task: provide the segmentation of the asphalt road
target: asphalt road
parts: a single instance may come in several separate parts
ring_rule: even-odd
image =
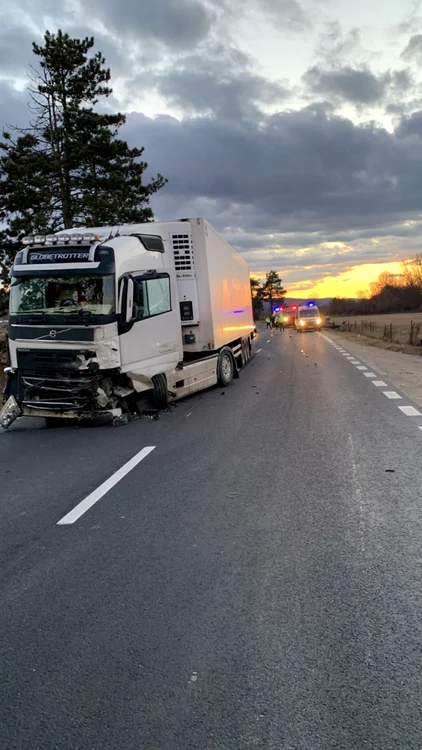
[[[320,335],[286,333],[261,335],[253,361],[229,390],[215,389],[188,399],[158,421],[138,421],[121,428],[44,428],[42,421],[21,421],[0,435],[0,748],[7,750],[241,750],[420,749],[422,745],[421,673],[422,471],[422,416],[399,408],[412,403],[362,363],[350,360]],[[60,526],[58,522],[145,447],[155,448],[74,522]]]

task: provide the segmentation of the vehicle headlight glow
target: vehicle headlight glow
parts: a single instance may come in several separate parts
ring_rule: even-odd
[[[305,325],[305,321],[304,320],[300,320],[300,325],[303,326]]]
[[[321,323],[321,318],[317,318],[316,321],[316,322],[319,326]]]

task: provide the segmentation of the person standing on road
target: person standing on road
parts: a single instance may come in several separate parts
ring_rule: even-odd
[[[271,329],[271,320],[269,316],[267,316],[265,320],[267,328],[267,329]]]
[[[277,319],[280,330],[284,331],[285,330],[285,326],[284,317],[283,313],[280,313]]]

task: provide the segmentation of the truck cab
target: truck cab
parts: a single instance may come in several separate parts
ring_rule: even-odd
[[[7,403],[0,413],[0,425],[6,428],[18,416],[43,416],[47,418],[89,419],[106,412],[115,419],[132,412],[132,406],[144,392],[150,391],[157,408],[165,408],[171,398],[178,398],[217,383],[228,385],[251,356],[251,343],[256,331],[253,321],[248,267],[245,261],[202,219],[74,230],[49,236],[35,235],[24,239],[24,247],[18,252],[11,272],[9,319],[9,365],[4,399]]]

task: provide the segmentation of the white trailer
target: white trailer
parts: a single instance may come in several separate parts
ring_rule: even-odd
[[[26,237],[24,247],[17,255],[12,271],[9,319],[9,344],[10,364],[0,424],[7,426],[19,415],[82,419],[92,418],[101,413],[117,417],[130,412],[143,392],[150,391],[158,408],[164,408],[168,402],[216,384],[228,386],[250,359],[252,341],[256,334],[252,311],[248,264],[215,231],[203,218],[110,227],[74,229],[56,235]]]

